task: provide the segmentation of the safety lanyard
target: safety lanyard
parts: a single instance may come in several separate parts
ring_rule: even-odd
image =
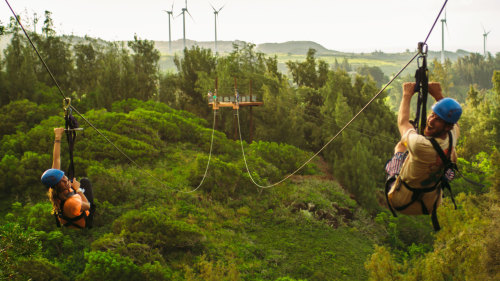
[[[69,150],[69,157],[70,163],[67,171],[67,175],[68,179],[72,182],[74,177],[74,168],[73,153],[74,145],[76,138],[76,131],[81,130],[77,121],[72,114],[72,110],[70,106],[71,100],[70,98],[65,98],[63,101],[63,105],[65,112],[65,130],[67,138]]]
[[[426,115],[428,91],[428,80],[427,57],[428,45],[419,41],[418,46],[418,50],[420,54],[417,60],[418,69],[416,71],[415,76],[416,82],[414,92],[418,92],[417,108],[416,113],[416,117],[413,123],[417,132],[423,136],[426,124]],[[420,65],[420,61],[422,62]]]

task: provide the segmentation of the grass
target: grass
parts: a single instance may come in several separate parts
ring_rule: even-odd
[[[298,279],[317,280],[366,280],[367,276],[363,266],[366,259],[373,251],[371,243],[364,235],[353,228],[345,227],[334,229],[320,222],[315,221],[308,216],[300,212],[296,213],[294,217],[283,219],[278,218],[269,212],[253,217],[253,227],[247,229],[247,234],[254,246],[254,252],[261,254],[261,270],[248,274],[245,279],[252,280],[260,279],[273,280],[280,277],[287,276]]]

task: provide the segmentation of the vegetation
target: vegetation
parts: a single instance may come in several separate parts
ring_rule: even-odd
[[[407,76],[398,79],[331,143],[332,138],[379,90],[388,79],[377,65],[354,65],[347,59],[331,61],[316,58],[316,50],[310,49],[303,60],[291,59],[286,62],[287,74],[280,71],[278,58],[257,52],[252,44],[236,45],[228,56],[217,57],[208,49],[194,47],[173,58],[177,72],[158,72],[160,56],[153,42],[137,38],[126,44],[108,43],[86,38],[72,45],[55,34],[48,12],[42,34],[30,34],[64,93],[72,99],[72,104],[100,133],[78,118],[85,131],[78,136],[75,148],[76,175],[90,178],[93,182],[97,211],[93,229],[80,231],[56,228],[45,190],[39,182],[40,174],[50,166],[53,141],[53,128],[63,126],[61,95],[13,21],[2,31],[13,37],[0,62],[0,183],[0,279],[13,280],[386,280],[494,280],[499,278],[498,252],[500,243],[498,210],[500,154],[498,148],[500,125],[500,85],[499,56],[485,58],[475,54],[442,65],[434,60],[431,65],[431,80],[440,81],[447,95],[457,98],[464,106],[458,150],[461,174],[485,185],[475,188],[459,177],[452,183],[459,208],[454,211],[448,197],[438,210],[442,231],[433,233],[429,217],[392,216],[383,206],[383,168],[398,138],[395,113],[401,94],[401,84],[413,78]],[[206,101],[206,92],[216,90],[221,98],[233,96],[236,88],[241,96],[255,95],[265,105],[251,110],[242,107],[238,112],[243,140],[234,139],[235,113],[221,109],[215,116]],[[281,185],[266,189],[258,188],[249,177],[262,186],[276,183],[297,169],[322,148],[321,154]],[[62,144],[62,167],[68,166],[67,145]],[[131,158],[133,163],[105,140],[102,134]],[[214,117],[216,122],[211,156],[212,123]],[[245,149],[246,159],[242,158],[241,147]],[[203,176],[210,158],[208,173]]]

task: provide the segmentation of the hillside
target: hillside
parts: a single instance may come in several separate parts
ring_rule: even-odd
[[[174,189],[192,190],[201,180],[207,160],[211,131],[206,122],[186,112],[173,110],[160,104],[130,100],[113,104],[114,112],[92,111],[84,113],[106,135],[119,144],[138,161],[139,167],[132,166],[94,132],[89,127],[75,146],[76,168],[79,175],[85,175],[92,179],[98,210],[94,229],[81,233],[54,229],[50,208],[39,185],[16,195],[24,204],[15,203],[14,197],[4,196],[12,191],[4,188],[2,201],[3,211],[0,232],[4,238],[15,234],[10,226],[22,226],[37,231],[37,236],[27,233],[11,246],[17,246],[28,238],[42,242],[34,252],[26,256],[27,261],[47,270],[57,265],[67,277],[95,279],[97,275],[123,279],[122,271],[139,277],[139,272],[153,272],[174,279],[195,275],[203,279],[230,276],[229,280],[273,279],[286,276],[316,280],[331,278],[339,280],[365,280],[367,276],[362,265],[372,251],[373,238],[367,226],[373,223],[339,185],[312,165],[303,172],[311,175],[267,190],[261,190],[252,185],[246,174],[237,142],[229,140],[219,132],[215,132],[214,149],[208,174],[199,191],[189,194],[177,193]],[[259,181],[276,181],[310,155],[291,146],[262,142],[246,145],[248,161]],[[2,153],[6,153],[13,157],[30,154],[32,159],[49,159],[53,127],[60,123],[59,117],[52,116],[22,133],[3,137]],[[43,274],[11,264],[14,270],[36,279]],[[38,140],[40,147],[23,151],[12,147],[29,145],[22,140]],[[68,241],[62,253],[53,252],[52,246],[59,241]],[[87,265],[74,268],[73,264],[84,255],[89,258]],[[39,220],[33,222],[28,214],[37,209]],[[46,161],[38,161],[40,166],[31,168],[41,171],[46,167]],[[39,250],[44,252],[44,262],[40,263]],[[99,266],[107,266],[106,273],[98,271]],[[156,131],[160,134],[150,139],[151,131]],[[11,210],[6,214],[4,209],[13,203]],[[67,166],[67,158],[63,155],[63,166]],[[45,276],[59,277],[50,271]],[[34,202],[28,204],[27,198],[35,198]],[[111,265],[115,260],[123,265]],[[129,261],[134,261],[135,267],[130,267]],[[328,174],[324,163],[321,168]],[[120,120],[114,126],[112,120]],[[25,164],[19,163],[21,169]]]
[[[4,50],[0,78],[0,280],[267,280],[277,281],[338,280],[495,280],[499,279],[500,225],[499,209],[500,187],[498,140],[500,136],[500,57],[472,54],[445,65],[432,61],[429,79],[440,82],[444,93],[460,102],[463,108],[457,150],[460,172],[452,183],[457,209],[446,190],[442,205],[437,210],[442,229],[434,233],[429,216],[393,216],[384,205],[384,165],[392,155],[400,136],[395,111],[400,103],[402,83],[414,80],[412,76],[398,77],[384,93],[379,93],[387,74],[410,56],[411,52],[390,55],[379,51],[368,54],[323,54],[307,53],[307,57],[291,53],[265,54],[257,52],[253,45],[241,43],[230,55],[215,55],[208,49],[192,48],[178,54],[173,72],[158,71],[172,63],[172,55],[160,54],[152,41],[138,39],[113,45],[97,39],[87,39],[84,45],[75,46],[82,38],[52,36],[35,38],[37,49],[46,59],[47,72],[21,34],[14,34],[11,47]],[[72,112],[85,130],[78,132],[74,153],[76,178],[87,177],[92,181],[97,209],[93,228],[79,231],[56,227],[46,188],[40,182],[40,174],[50,166],[58,145],[54,140],[54,128],[64,126],[64,112]],[[215,88],[218,99],[250,94],[263,104],[235,104],[215,109],[207,98]],[[62,140],[62,169],[68,168],[68,145]],[[66,180],[48,191],[67,193]],[[62,95],[71,98],[72,109],[62,108]],[[57,210],[64,195],[52,198]],[[300,42],[301,47],[311,46],[312,42]],[[468,178],[481,184],[472,186]]]
[[[317,43],[310,41],[291,41],[280,43],[265,43],[256,45],[256,50],[270,56],[275,55],[278,57],[279,65],[279,70],[285,74],[288,70],[286,66],[286,62],[291,60],[304,61],[307,53],[310,48],[317,50],[316,56],[324,60],[332,66],[336,59],[339,63],[344,59],[348,59],[349,63],[354,67],[367,66],[375,66],[380,67],[386,76],[390,76],[401,68],[415,54],[411,47],[410,52],[398,53],[384,53],[379,51],[375,51],[370,53],[346,53],[328,49]],[[181,54],[184,45],[182,39],[171,41],[171,52],[168,41],[154,41],[155,48],[159,50],[161,54],[160,64],[160,70],[175,72],[176,70],[173,60],[173,54]],[[233,51],[233,46],[237,45],[241,47],[248,43],[243,41],[236,40],[234,41],[218,41],[218,50],[221,55],[226,55]],[[198,46],[202,48],[214,50],[214,41],[195,41],[186,39],[186,47]],[[457,50],[456,52],[446,51],[444,56],[452,61],[456,61],[458,58],[468,56],[470,52],[463,50]],[[0,36],[0,51],[4,49],[10,41],[10,36]],[[75,36],[65,36],[66,40],[72,44],[76,44],[83,41],[83,38]],[[429,60],[435,59],[440,60],[442,54],[438,51],[429,51]],[[406,71],[404,75],[409,74],[413,75],[413,71]],[[107,41],[97,40],[101,44],[105,44]]]

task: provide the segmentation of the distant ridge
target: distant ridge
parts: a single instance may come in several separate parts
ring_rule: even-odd
[[[267,54],[274,53],[287,53],[297,55],[305,55],[310,48],[316,49],[318,55],[325,54],[333,54],[338,52],[329,50],[316,42],[308,41],[287,41],[289,42],[277,43],[265,43],[256,45],[256,50]],[[242,46],[248,42],[237,40],[233,41],[217,41],[219,53],[229,53],[233,51],[233,45]],[[198,46],[202,48],[214,49],[214,41],[200,41],[186,40],[186,45],[189,49],[193,46]],[[168,41],[155,41],[156,48],[162,53],[169,53]],[[172,52],[181,52],[183,48],[183,41],[179,39],[179,40],[172,41]]]
[[[317,54],[327,54],[338,53],[327,49],[323,46],[315,42],[309,41],[288,41],[281,43],[265,43],[257,45],[257,50],[266,53],[279,53],[302,54],[306,54],[310,48],[317,50]]]

